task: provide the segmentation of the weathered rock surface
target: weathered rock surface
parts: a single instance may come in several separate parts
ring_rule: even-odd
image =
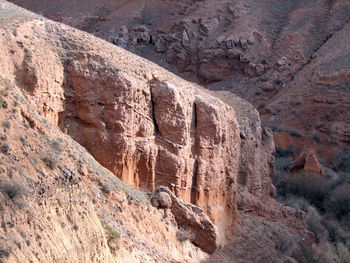
[[[170,208],[172,205],[172,199],[170,194],[166,192],[158,191],[152,199],[152,205],[156,207],[166,208]]]
[[[104,168],[81,146],[40,115],[17,86],[2,77],[0,81],[0,91],[8,95],[1,98],[8,103],[7,108],[0,108],[1,138],[0,146],[9,145],[9,151],[0,153],[0,207],[1,211],[0,244],[0,262],[7,262],[157,262],[197,262],[209,257],[189,242],[180,242],[177,237],[178,227],[170,224],[163,214],[150,206],[145,195],[125,185],[110,172]],[[9,129],[4,127],[3,123],[10,123]],[[25,116],[30,116],[31,121],[27,120]]]
[[[151,207],[144,193],[139,192],[123,183],[113,174],[103,167],[80,145],[55,126],[59,121],[56,110],[61,109],[64,92],[56,94],[58,86],[62,89],[65,72],[61,64],[59,52],[66,41],[61,40],[71,28],[53,23],[0,0],[0,31],[1,53],[0,68],[0,150],[0,262],[173,262],[198,262],[209,257],[189,241],[180,242],[177,237],[178,228],[170,223],[163,213]],[[83,50],[87,46],[81,43],[74,48]],[[51,37],[47,37],[42,30],[52,33]],[[22,80],[32,79],[32,86]],[[40,93],[44,88],[47,92]]]
[[[239,149],[240,144],[239,131],[234,111],[223,103],[201,91],[196,91],[183,81],[162,81],[157,78],[155,72],[149,80],[147,76],[143,79],[133,77],[123,71],[115,70],[115,65],[100,68],[93,67],[87,71],[81,64],[87,61],[80,60],[78,56],[67,68],[67,79],[65,111],[59,121],[59,125],[76,140],[88,149],[99,162],[113,172],[125,182],[138,188],[153,190],[160,185],[168,186],[178,196],[203,208],[220,228],[222,240],[225,236],[224,232],[232,224],[235,216],[235,178],[237,174]],[[97,92],[98,96],[93,96],[90,92]],[[92,58],[90,63],[96,63]]]
[[[240,128],[241,146],[241,150],[239,166],[238,179],[239,190],[253,195],[262,201],[277,197],[275,188],[272,184],[272,179],[274,172],[274,156],[275,148],[272,131],[266,127],[263,128],[261,124],[259,114],[257,111],[251,104],[229,92],[217,92],[213,91],[212,94],[218,97],[235,109]]]
[[[16,26],[16,37],[8,30],[3,33],[8,37],[1,39],[7,53],[12,47],[16,47],[15,53],[2,61],[0,68],[6,70],[10,64],[18,77],[11,80],[21,86],[35,103],[38,109],[55,124],[86,148],[99,162],[128,184],[138,188],[152,190],[161,185],[167,186],[179,197],[203,208],[219,229],[219,242],[223,243],[230,232],[236,216],[236,186],[240,143],[239,130],[234,110],[222,102],[203,91],[154,65],[148,66],[147,62],[99,39],[91,40],[89,35],[81,32],[63,27],[56,28],[55,23],[37,21],[33,18]],[[109,50],[96,53],[98,46],[110,45]],[[43,43],[34,47],[30,42],[40,37]],[[26,41],[25,34],[29,34],[31,38]],[[22,72],[21,64],[27,65]],[[47,54],[43,58],[40,54]],[[15,44],[20,41],[21,45]]]
[[[39,182],[36,189],[40,197],[45,193],[56,203],[56,184],[52,183],[52,192],[47,191],[47,185],[56,180],[51,175],[61,175],[69,181],[74,179],[74,173],[82,180],[80,191],[74,192],[69,187],[62,194],[69,207],[80,216],[75,197],[76,193],[88,200],[94,220],[89,223],[84,215],[77,239],[71,229],[65,228],[63,234],[77,252],[81,250],[90,234],[97,236],[103,227],[104,236],[97,239],[95,258],[90,254],[79,255],[77,261],[93,261],[106,262],[108,258],[123,262],[196,262],[217,257],[224,258],[221,250],[210,258],[203,252],[194,248],[192,242],[212,253],[218,247],[233,247],[246,237],[251,238],[248,233],[250,222],[257,222],[257,229],[267,221],[269,226],[274,226],[277,219],[280,229],[287,228],[294,245],[307,231],[302,214],[294,209],[284,207],[273,200],[274,192],[271,186],[273,143],[268,129],[262,129],[256,112],[250,110],[252,106],[238,99],[233,99],[236,110],[192,83],[183,80],[154,64],[111,44],[75,29],[52,22],[1,1],[3,15],[0,24],[0,41],[1,49],[0,72],[14,90],[13,98],[22,94],[25,98],[21,102],[33,110],[15,111],[15,99],[9,100],[3,121],[19,116],[17,127],[24,123],[17,136],[28,130],[37,132],[40,139],[44,135],[51,136],[51,131],[44,127],[42,123],[52,127],[57,135],[68,139],[62,143],[69,146],[58,163],[74,162],[70,171],[56,171],[55,163],[45,157],[39,164],[55,171],[42,176],[35,161],[31,162],[34,155],[30,155],[27,161]],[[177,220],[175,225],[170,214],[168,219],[165,210],[149,209],[145,196],[121,184],[117,178],[97,164],[92,157],[65,135],[46,121],[40,121],[44,116],[87,149],[97,161],[127,183],[140,189],[153,190],[160,186],[167,186],[172,192],[167,191],[172,200],[170,209]],[[61,250],[64,261],[68,261],[69,246],[57,249],[55,245],[56,240],[53,234],[45,247],[38,252],[26,250],[23,254],[35,259],[36,252],[49,261]],[[16,155],[25,156],[28,151],[5,141],[1,146],[2,154],[17,163]],[[67,213],[54,212],[61,204],[43,202],[41,214],[54,213],[58,220]],[[51,232],[47,217],[40,217],[31,229],[31,235],[35,235],[37,225],[43,225],[41,232],[45,235]],[[176,224],[189,231],[189,242],[181,242],[175,237],[178,230]],[[215,24],[205,22],[201,27],[201,35],[215,30]],[[115,254],[118,242],[111,240],[117,236],[114,231],[118,231],[121,235],[120,250]],[[20,217],[20,223],[12,227],[18,232],[27,221]],[[41,147],[35,148],[36,140],[30,151],[39,156]],[[104,227],[105,223],[96,221],[96,212],[111,227]],[[266,238],[272,245],[278,242],[269,233]],[[9,239],[11,248],[15,246],[22,251],[14,239]],[[16,248],[8,260],[17,261]],[[277,251],[271,246],[272,256],[279,259]],[[244,46],[254,41],[241,39],[240,43]],[[8,237],[7,230],[2,228],[1,237]],[[137,32],[146,33],[147,29],[139,28]],[[185,201],[178,201],[171,192]],[[96,225],[87,232],[90,223]],[[252,172],[244,175],[246,167]],[[180,215],[190,218],[182,221]],[[170,206],[169,202],[164,202],[163,206]],[[269,232],[273,228],[263,227]],[[37,145],[49,146],[42,142]],[[207,231],[199,231],[203,226]],[[184,40],[191,36],[183,35]],[[30,210],[21,215],[27,216]],[[255,170],[256,165],[262,172]]]
[[[98,1],[35,1],[13,0],[15,2],[49,17],[87,31],[148,58],[189,79],[204,83],[209,89],[230,91],[252,103],[262,115],[263,122],[275,132],[275,145],[286,148],[292,145],[296,157],[303,152],[313,151],[317,156],[329,161],[336,155],[348,150],[349,140],[349,54],[348,50],[350,5],[348,1],[271,1],[206,1],[121,1],[117,3],[108,0]]]
[[[240,142],[238,125],[233,109],[190,84],[174,76],[168,79],[168,73],[155,66],[147,67],[144,60],[137,61],[133,56],[110,44],[111,51],[96,53],[98,43],[93,43],[87,35],[77,31],[61,29],[65,36],[56,34],[54,24],[49,24],[33,29],[30,22],[21,24],[16,30],[19,38],[23,31],[32,37],[47,36],[46,42],[41,46],[34,47],[22,39],[23,50],[20,46],[12,58],[12,64],[23,63],[32,70],[22,72],[16,81],[28,90],[28,79],[33,79],[28,92],[44,115],[49,118],[82,145],[103,165],[125,182],[138,188],[153,190],[160,185],[165,185],[186,201],[200,206],[220,228],[222,240],[225,236],[224,232],[232,225],[235,215],[235,194]],[[12,33],[8,32],[9,43],[3,46],[18,46]],[[49,53],[43,60],[39,58],[38,53]],[[60,37],[64,38],[64,47],[55,47],[61,43]],[[97,39],[102,47],[107,43]],[[51,67],[42,67],[47,63]],[[48,51],[48,46],[54,47]],[[81,40],[76,37],[77,33]]]
[[[218,247],[218,235],[216,226],[212,223],[208,217],[201,208],[192,204],[184,202],[183,200],[177,198],[167,187],[162,186],[157,188],[154,194],[161,208],[169,208],[173,214],[177,223],[177,224],[182,231],[187,231],[191,233],[190,237],[190,241],[199,247],[204,251],[211,254],[215,252]],[[170,202],[166,201],[164,206],[164,200],[170,198]]]
[[[311,152],[307,153],[304,152],[304,153],[299,156],[299,157],[295,159],[291,166],[289,170],[289,172],[301,172],[299,171],[306,172],[320,174],[324,173],[322,166],[318,161],[317,157],[316,157],[315,153]]]

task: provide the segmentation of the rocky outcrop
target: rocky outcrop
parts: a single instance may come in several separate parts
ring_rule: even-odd
[[[244,192],[254,196],[260,200],[265,201],[276,197],[276,190],[272,183],[272,179],[274,172],[274,156],[275,148],[272,131],[268,128],[261,125],[259,114],[255,108],[249,103],[229,92],[217,92],[213,91],[212,94],[218,97],[235,109],[239,123],[241,143],[241,150],[238,175],[238,182],[239,190],[243,195],[243,199],[248,199],[244,196]]]
[[[179,228],[183,231],[187,232],[188,236],[193,243],[199,247],[204,251],[211,254],[215,252],[218,247],[218,235],[216,226],[212,223],[208,217],[200,207],[187,203],[182,200],[177,198],[168,188],[162,186],[157,188],[152,198],[154,206],[164,208],[169,208],[175,218],[177,224]]]
[[[196,263],[209,257],[189,241],[177,239],[179,228],[170,222],[169,218],[165,218],[163,212],[151,207],[145,194],[125,185],[114,175],[102,166],[80,145],[53,125],[37,111],[17,86],[2,76],[0,82],[1,100],[8,105],[0,108],[0,150],[0,262],[7,262],[160,262],[187,262]]]
[[[313,151],[318,157],[330,161],[337,153],[348,150],[349,136],[348,117],[349,93],[349,53],[347,47],[349,40],[349,25],[348,20],[350,7],[348,1],[316,1],[310,2],[289,0],[284,3],[270,0],[262,2],[247,3],[242,0],[233,1],[227,0],[218,2],[212,1],[134,1],[117,3],[106,0],[89,2],[88,8],[81,8],[86,2],[57,1],[30,2],[21,0],[12,0],[47,16],[92,33],[162,65],[188,79],[203,83],[210,89],[230,91],[252,103],[259,111],[262,116],[263,123],[274,131],[276,145],[283,148],[292,146],[296,157],[303,152]]]
[[[306,153],[304,151],[304,153],[294,160],[294,161],[291,165],[289,172],[306,172],[310,173],[323,174],[324,172],[322,166],[319,162],[316,155],[312,152]]]
[[[55,124],[86,148],[98,161],[126,183],[140,189],[152,191],[162,185],[169,187],[177,196],[202,208],[219,229],[219,242],[225,242],[236,217],[236,193],[240,143],[239,130],[235,112],[232,108],[203,91],[158,67],[136,57],[113,45],[98,39],[92,40],[89,35],[72,29],[68,30],[63,26],[57,29],[53,23],[46,22],[45,26],[32,26],[36,20],[18,25],[16,37],[6,30],[9,40],[5,47],[16,47],[15,55],[7,61],[19,70],[17,81],[34,101],[38,109]],[[23,34],[31,34],[32,38],[46,36],[43,44],[35,47],[28,43]],[[109,50],[96,53],[98,48],[109,44]],[[31,71],[23,70],[21,64],[25,64]],[[46,53],[45,58],[41,59],[40,53]],[[28,79],[32,79],[32,85],[28,86]],[[16,45],[16,41],[21,41],[21,46]],[[0,68],[4,68],[8,65],[2,64]]]
[[[125,182],[138,188],[152,190],[161,185],[167,186],[178,196],[203,208],[215,223],[220,226],[222,239],[225,229],[231,225],[235,216],[235,193],[240,139],[234,111],[218,100],[210,97],[204,93],[182,86],[181,82],[161,81],[155,78],[142,80],[131,77],[122,72],[95,68],[88,71],[82,67],[79,59],[75,59],[74,65],[68,65],[69,86],[65,92],[75,96],[68,96],[65,108],[60,124],[66,132],[90,151],[99,162],[112,171]],[[89,96],[93,86],[99,96]]]
[[[156,52],[163,54],[167,63],[175,66],[179,72],[190,71],[194,73],[203,80],[208,81],[215,81],[222,80],[233,74],[234,71],[239,71],[249,76],[258,76],[263,74],[265,70],[265,65],[253,59],[248,52],[251,46],[262,41],[261,36],[256,32],[252,33],[247,36],[229,35],[227,33],[213,39],[221,22],[218,19],[209,17],[204,19],[186,19],[176,23],[171,26],[171,30],[166,32],[160,30],[153,32],[146,26],[136,26],[133,30],[128,30],[126,25],[121,26],[119,31],[115,36],[111,36],[111,42],[117,45],[133,50],[149,45],[154,46]]]
[[[194,248],[193,243],[211,253],[220,248],[238,241],[237,232],[243,240],[247,235],[248,222],[259,217],[258,226],[264,225],[264,220],[283,224],[279,229],[288,228],[295,244],[307,230],[301,212],[285,208],[274,200],[270,174],[272,170],[273,148],[272,137],[268,129],[262,129],[256,112],[250,110],[252,106],[236,99],[236,110],[192,83],[183,80],[154,64],[109,43],[67,26],[48,21],[39,16],[29,14],[6,3],[6,11],[11,17],[2,21],[0,39],[1,50],[0,71],[10,84],[16,87],[16,93],[27,97],[16,102],[31,106],[31,110],[15,110],[15,100],[7,101],[6,119],[18,118],[24,125],[19,131],[34,130],[41,139],[51,134],[49,127],[60,137],[69,138],[62,143],[68,147],[59,162],[73,162],[72,166],[58,168],[63,171],[58,173],[50,155],[27,165],[35,168],[37,162],[53,171],[43,175],[35,170],[35,175],[41,183],[35,186],[39,196],[47,193],[51,203],[43,204],[41,214],[56,213],[59,220],[69,212],[57,213],[56,193],[61,193],[51,175],[65,178],[70,184],[63,194],[64,200],[57,198],[83,218],[82,228],[78,226],[80,241],[71,233],[77,228],[63,230],[79,255],[86,238],[104,233],[102,237],[96,239],[96,260],[92,254],[78,256],[81,261],[105,261],[109,258],[131,262],[170,262],[175,260],[194,262],[207,259],[204,252]],[[169,207],[176,221],[171,216],[167,217],[168,209],[155,209],[150,207],[145,195],[121,183],[116,177],[139,189],[154,190],[159,186],[167,186],[171,191],[159,191],[158,202],[163,208]],[[83,202],[88,199],[93,219],[99,214],[102,221],[91,220],[92,232],[83,232],[90,227],[85,214],[76,207],[76,200]],[[52,237],[47,248],[37,253],[49,258],[59,252]],[[17,162],[10,143],[3,143],[0,150]],[[51,146],[51,140],[46,144],[41,141],[37,150],[33,149],[28,161],[39,157],[41,147]],[[190,237],[181,240],[176,239],[177,225]],[[77,194],[83,197],[76,198],[72,188],[76,180],[81,181]],[[66,247],[61,249],[65,262],[69,253]],[[24,156],[29,152],[17,146],[18,153]],[[76,144],[71,138],[80,143],[93,157]],[[276,243],[269,232],[267,238],[272,244]],[[41,221],[34,224],[47,227],[48,223]],[[213,29],[209,26],[202,27],[204,33]],[[15,247],[17,241],[11,239],[11,247]],[[2,236],[7,236],[7,230],[1,230]],[[46,117],[52,122],[38,121]],[[55,125],[71,137],[62,134]],[[50,232],[42,227],[43,235]],[[101,167],[96,160],[114,174]],[[35,111],[41,114],[40,118],[35,115]],[[219,252],[212,257],[221,257]],[[36,233],[35,226],[30,233]],[[21,224],[14,228],[19,231]],[[16,137],[15,141],[25,141]],[[239,233],[238,228],[246,229]],[[11,199],[12,192],[6,196]],[[32,206],[35,210],[39,203]],[[118,232],[121,238],[118,243]]]

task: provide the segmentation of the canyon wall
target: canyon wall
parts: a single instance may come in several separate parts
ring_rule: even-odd
[[[273,130],[276,145],[283,148],[293,147],[294,157],[305,152],[314,152],[316,156],[329,163],[336,155],[348,150],[349,144],[349,70],[349,52],[347,47],[349,32],[350,5],[348,1],[313,0],[265,1],[201,1],[121,1],[117,3],[108,0],[98,1],[34,1],[12,0],[14,2],[41,13],[50,18],[84,30],[151,60],[186,78],[204,84],[208,89],[230,91],[253,104],[260,112],[264,124]]]
[[[236,194],[240,144],[239,129],[234,110],[227,105],[191,84],[154,65],[149,66],[145,60],[139,59],[123,50],[96,38],[92,40],[88,35],[73,29],[62,26],[58,27],[53,23],[30,19],[16,27],[16,34],[9,30],[5,31],[6,37],[2,39],[2,45],[8,49],[3,52],[8,55],[1,68],[12,66],[14,73],[8,74],[14,82],[24,89],[40,111],[56,125],[82,145],[104,166],[126,183],[139,189],[153,191],[158,186],[163,185],[168,187],[179,197],[203,208],[219,229],[221,242],[225,241],[225,232],[229,232],[236,216]],[[30,43],[40,37],[40,42],[34,46]],[[107,51],[97,53],[102,48]]]
[[[23,121],[24,128],[11,130],[15,137],[10,141],[17,141],[19,134],[35,131],[41,140],[31,142],[36,157],[41,159],[40,166],[46,167],[47,175],[35,170],[34,177],[43,178],[35,187],[39,199],[46,193],[60,204],[49,203],[40,210],[45,217],[48,211],[56,212],[55,217],[60,221],[69,210],[60,213],[61,203],[82,217],[81,226],[71,228],[82,232],[71,245],[79,251],[89,236],[96,235],[96,259],[89,254],[77,256],[76,261],[90,261],[102,262],[119,256],[114,254],[117,248],[110,236],[97,236],[103,233],[116,236],[113,231],[119,230],[123,239],[119,257],[139,261],[161,261],[184,260],[197,262],[209,256],[194,248],[193,244],[203,244],[197,240],[188,239],[193,242],[180,242],[178,236],[179,228],[173,219],[172,212],[150,208],[146,196],[122,184],[117,177],[133,187],[146,191],[152,191],[161,186],[166,186],[179,198],[183,199],[193,211],[206,214],[218,230],[217,243],[206,251],[214,254],[215,249],[235,245],[248,234],[250,223],[259,218],[257,227],[269,221],[267,231],[271,231],[274,224],[287,228],[295,246],[299,238],[306,237],[312,243],[312,234],[307,230],[302,212],[281,205],[275,201],[275,191],[271,182],[274,148],[271,130],[262,127],[257,111],[248,103],[230,94],[215,94],[222,97],[223,101],[211,95],[200,86],[187,82],[156,65],[121,48],[76,29],[50,21],[1,0],[0,40],[1,49],[0,71],[5,84],[13,90],[2,120],[11,119],[11,113],[21,116],[16,122],[19,127]],[[57,136],[64,148],[64,154],[58,159],[46,149],[52,143],[44,141],[45,136]],[[45,255],[54,259],[57,252],[52,238],[45,249],[40,248],[38,260]],[[65,178],[62,184],[68,184],[62,193],[64,201],[54,197],[60,192],[56,188],[61,175]],[[17,96],[29,109],[14,110]],[[86,207],[89,216],[78,214],[77,202]],[[42,231],[45,235],[48,222],[40,221],[33,225],[43,224]],[[11,239],[12,252],[22,248]],[[41,202],[32,204],[28,194],[29,209],[35,209]],[[81,198],[73,195],[75,179],[79,182],[76,192]],[[73,162],[71,169],[63,167],[66,162]],[[277,252],[272,244],[273,256],[278,261]],[[63,254],[68,256],[69,248],[62,248]],[[275,234],[271,232],[271,243],[279,242],[273,238]],[[84,231],[90,224],[94,224],[94,228]],[[73,238],[72,232],[61,234]],[[20,229],[20,224],[15,224],[16,231]],[[29,167],[35,167],[36,163],[29,163]],[[12,198],[10,193],[4,202]],[[213,260],[221,255],[213,254]],[[136,245],[135,254],[130,253]],[[32,234],[36,234],[36,229],[31,229]],[[7,237],[6,229],[1,233]],[[4,157],[16,158],[11,154]],[[104,226],[106,220],[111,226]],[[171,237],[171,242],[167,241],[167,236]],[[88,154],[81,146],[85,148],[93,157]],[[103,219],[98,221],[97,214]]]

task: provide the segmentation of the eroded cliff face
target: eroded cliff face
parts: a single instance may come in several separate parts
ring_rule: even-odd
[[[258,112],[250,103],[228,92],[212,92],[213,94],[221,99],[235,110],[239,122],[241,143],[241,151],[238,176],[238,184],[242,190],[254,195],[262,201],[276,197],[276,192],[275,188],[272,184],[272,179],[274,171],[274,161],[275,145],[273,139],[273,132],[268,128],[262,126]]]
[[[146,195],[124,184],[113,174],[103,167],[80,145],[62,132],[42,116],[17,86],[2,76],[0,80],[1,99],[0,120],[1,124],[0,159],[0,208],[1,212],[0,243],[0,262],[175,262],[197,262],[208,258],[207,254],[186,239],[179,241],[179,230],[171,212],[156,209],[151,206]]]
[[[41,18],[7,3],[1,1],[0,19],[1,40],[0,107],[0,211],[0,262],[182,262],[196,262],[207,259],[208,255],[186,238],[180,239],[181,233],[171,212],[154,208],[150,204],[146,195],[124,184],[113,174],[102,166],[80,145],[56,126],[60,121],[65,108],[64,99],[65,72],[56,48],[65,42],[58,39],[65,36],[54,34],[58,30],[68,31],[73,29],[49,23]],[[40,28],[44,28],[53,34],[51,38],[41,34]]]
[[[173,76],[154,65],[149,67],[143,59],[135,64],[136,58],[117,47],[97,39],[92,41],[88,35],[66,27],[56,27],[54,23],[31,20],[21,24],[15,29],[16,35],[7,29],[4,46],[15,49],[7,62],[11,63],[16,77],[15,81],[24,89],[40,111],[55,124],[86,148],[98,161],[126,183],[140,189],[153,191],[159,185],[167,186],[179,197],[203,208],[219,229],[220,242],[225,242],[225,231],[229,232],[236,216],[236,186],[240,143],[239,130],[234,110],[219,100],[198,89],[192,84]],[[29,43],[40,36],[41,44],[34,46]],[[96,53],[104,45],[109,45],[108,52]],[[2,64],[3,69],[8,64]]]
[[[275,145],[285,148],[292,146],[296,157],[303,152],[314,152],[318,157],[329,161],[337,154],[348,149],[349,139],[349,52],[347,47],[349,40],[349,25],[350,7],[348,1],[265,1],[196,1],[121,1],[117,3],[108,0],[98,1],[34,1],[12,0],[15,2],[51,18],[89,32],[113,43],[154,61],[186,78],[202,83],[209,89],[230,91],[252,103],[259,111],[265,124],[275,132]]]
[[[1,218],[0,239],[1,253],[0,260],[6,262],[72,262],[74,257],[77,261],[109,262],[110,254],[101,224],[92,204],[86,192],[86,188],[79,173],[79,154],[86,155],[85,151],[57,130],[46,120],[41,120],[18,89],[5,82],[2,76],[0,85],[2,92],[2,100],[7,102],[6,108],[2,108],[0,113],[1,125],[1,145],[0,202]]]
[[[196,262],[209,258],[206,254],[194,248],[193,243],[212,254],[217,248],[235,247],[247,234],[254,221],[261,227],[267,219],[271,231],[275,221],[279,220],[279,231],[287,226],[293,244],[308,234],[302,213],[290,208],[283,207],[274,200],[275,192],[271,182],[274,147],[271,131],[261,126],[258,114],[250,104],[232,95],[219,94],[226,103],[210,95],[200,87],[179,78],[154,64],[111,44],[75,29],[49,21],[2,1],[2,13],[0,43],[2,47],[0,65],[1,75],[15,88],[14,97],[22,92],[29,106],[33,104],[36,110],[85,148],[102,165],[115,175],[100,167],[81,147],[75,153],[77,163],[68,176],[76,174],[81,186],[81,196],[92,208],[93,222],[82,221],[83,229],[91,224],[96,224],[90,234],[97,236],[103,224],[96,221],[96,213],[120,232],[123,240],[119,252],[115,255],[116,247],[106,235],[99,238],[96,259],[89,254],[84,258],[77,257],[76,261],[93,260],[103,262],[108,258],[152,262],[170,262],[174,260]],[[120,183],[115,176],[132,186],[144,190],[153,191],[159,186],[166,186],[178,197],[191,204],[186,206],[197,213],[195,217],[198,226],[205,224],[197,216],[202,213],[208,215],[210,229],[196,232],[197,237],[211,236],[215,241],[208,250],[201,240],[188,239],[193,242],[181,243],[176,236],[183,221],[175,223],[171,210],[158,210],[147,206],[133,197],[130,188],[116,186]],[[52,134],[35,118],[33,111],[21,110],[21,119],[39,134]],[[71,202],[74,209],[78,199],[71,195],[63,200]],[[54,245],[48,245],[46,256],[54,255]],[[73,158],[68,150],[59,162]],[[56,169],[46,180],[54,183]],[[57,204],[51,204],[43,209],[56,210]],[[8,118],[13,110],[12,104],[3,118]],[[55,134],[68,138],[55,128]],[[212,259],[223,258],[218,252]],[[130,255],[134,243],[137,251]],[[73,191],[68,187],[62,195]],[[71,232],[61,232],[71,238]],[[270,237],[271,244],[279,242]],[[55,199],[56,189],[50,196]],[[70,139],[62,144],[74,143]],[[89,233],[81,237],[84,242]],[[276,250],[271,255],[278,258]],[[72,247],[81,248],[75,242]],[[51,183],[44,181],[45,187]],[[169,236],[171,242],[166,241]]]
[[[98,64],[93,68],[86,70],[86,63],[96,63],[94,59],[83,61],[75,59],[73,65],[68,65],[67,96],[64,114],[60,120],[61,127],[76,140],[89,150],[97,160],[125,182],[140,189],[153,191],[157,186],[166,185],[180,198],[202,207],[219,228],[224,239],[223,231],[229,229],[235,217],[236,202],[235,198],[240,139],[238,135],[239,131],[234,111],[220,101],[194,89],[190,83],[158,80],[155,72],[150,79],[134,77],[125,72],[106,67],[99,68]]]

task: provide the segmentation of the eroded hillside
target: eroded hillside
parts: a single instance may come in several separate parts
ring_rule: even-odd
[[[141,0],[137,1],[38,1],[14,0],[14,2],[50,18],[89,32],[156,62],[188,79],[203,83],[209,89],[230,91],[252,103],[259,111],[265,124],[274,130],[276,144],[283,148],[293,147],[295,157],[304,152],[314,152],[317,156],[329,162],[337,155],[344,155],[349,146],[349,66],[349,28],[350,6],[349,1],[340,0],[284,1],[238,1],[145,1]]]
[[[276,203],[276,191],[272,183],[274,151],[273,135],[270,129],[262,128],[257,111],[248,103],[228,93],[219,94],[226,103],[212,96],[199,86],[181,79],[158,66],[119,47],[71,27],[53,22],[1,0],[0,20],[1,72],[2,173],[1,178],[1,259],[6,262],[26,261],[41,262],[84,262],[88,261],[105,262],[116,260],[120,262],[245,262],[249,261],[274,262],[290,259],[300,247],[300,242],[326,251],[332,249],[314,244],[314,235],[307,229],[304,212]],[[167,186],[173,193],[170,204],[151,206],[149,200],[152,195],[137,191],[123,184],[117,177],[134,187],[146,191],[153,191],[159,186]],[[289,244],[280,248],[281,241]]]

